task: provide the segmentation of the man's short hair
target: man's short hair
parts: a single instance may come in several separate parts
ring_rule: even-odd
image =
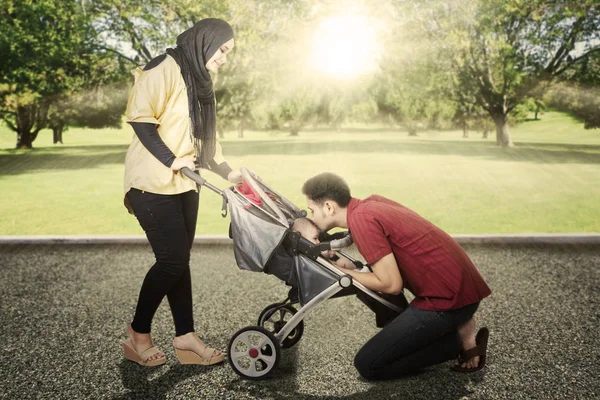
[[[350,189],[346,182],[340,176],[327,172],[315,176],[307,180],[302,187],[302,193],[315,203],[322,204],[326,201],[329,200],[335,201],[340,207],[347,207],[351,199],[351,194]]]

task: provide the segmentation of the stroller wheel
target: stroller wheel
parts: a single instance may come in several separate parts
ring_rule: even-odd
[[[275,303],[268,306],[260,313],[258,320],[258,325],[275,334],[279,332],[297,311],[292,305],[288,304]],[[302,337],[305,322],[301,321],[298,324],[281,343],[281,348],[289,348],[295,345]]]
[[[244,378],[255,380],[259,380],[268,376],[277,365],[280,358],[280,345],[272,333],[261,327],[254,326],[250,326],[240,330],[234,334],[229,343],[228,350],[228,357],[230,365],[237,374]]]

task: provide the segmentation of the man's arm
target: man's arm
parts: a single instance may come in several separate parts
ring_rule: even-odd
[[[335,266],[345,269],[351,269],[353,270],[357,268],[357,266],[345,257],[340,257],[334,262]]]
[[[352,262],[348,259],[342,256],[337,255],[334,250],[326,250],[321,253],[321,256],[326,259],[339,268],[346,269],[355,269],[357,266]]]
[[[352,276],[357,281],[369,289],[383,293],[396,295],[402,292],[403,286],[403,281],[401,276],[393,253],[389,253],[371,265],[373,272],[360,272],[348,269],[341,268],[342,271]]]

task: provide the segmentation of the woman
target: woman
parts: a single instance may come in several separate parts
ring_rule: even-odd
[[[179,361],[185,364],[211,365],[222,362],[224,358],[222,353],[205,345],[194,332],[191,283],[189,260],[196,227],[199,199],[198,186],[179,171],[184,167],[196,170],[195,160],[202,167],[212,170],[232,183],[242,182],[240,172],[231,169],[223,157],[220,145],[216,139],[216,119],[215,100],[210,72],[216,73],[234,47],[233,31],[227,22],[216,19],[204,19],[177,37],[177,47],[154,59],[143,68],[136,71],[136,81],[130,93],[126,116],[135,133],[125,159],[125,204],[136,216],[152,247],[156,260],[144,279],[133,320],[128,329],[128,340],[123,343],[126,358],[144,366],[155,366],[165,363],[165,354],[153,346],[150,332],[153,315],[164,297],[168,299],[175,325],[176,336],[173,342]]]

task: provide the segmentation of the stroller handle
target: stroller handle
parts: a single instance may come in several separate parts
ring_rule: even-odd
[[[209,183],[203,178],[198,174],[197,174],[186,167],[181,168],[182,175],[183,174],[187,177],[195,182],[200,186],[204,186],[216,193],[222,196],[224,195],[223,191]]]

